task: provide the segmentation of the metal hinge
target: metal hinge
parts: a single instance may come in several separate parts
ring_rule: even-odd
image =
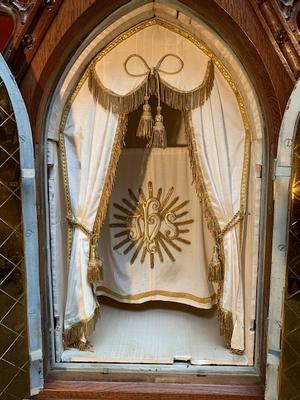
[[[276,157],[273,161],[273,180],[274,180],[278,177],[290,177],[291,175],[291,166],[283,166],[278,164],[278,161]]]

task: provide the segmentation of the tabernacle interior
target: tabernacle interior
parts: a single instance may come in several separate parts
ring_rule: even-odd
[[[196,365],[208,365],[212,364],[227,365],[247,365],[248,361],[245,355],[240,356],[234,354],[224,347],[223,339],[220,335],[216,309],[213,299],[210,305],[201,304],[191,301],[196,307],[186,305],[189,300],[185,298],[172,301],[172,297],[164,296],[144,296],[140,299],[122,298],[102,287],[95,287],[101,309],[101,317],[96,326],[95,331],[89,339],[92,347],[90,351],[83,352],[72,348],[65,350],[62,356],[62,361],[69,362],[86,362],[150,364],[171,364],[177,361],[187,362]],[[113,192],[103,229],[100,253],[104,253],[113,246],[108,237],[110,229],[109,224],[111,219],[116,211],[113,206],[114,194],[118,192],[118,187],[126,178],[126,170],[130,170],[131,185],[138,187],[143,180],[146,167],[149,162],[149,158],[154,154],[160,174],[167,177],[170,172],[168,168],[170,160],[165,163],[163,159],[174,152],[175,158],[183,153],[187,154],[187,143],[182,113],[163,104],[164,122],[167,134],[168,145],[167,149],[147,149],[145,140],[136,137],[136,133],[142,112],[142,107],[129,115],[128,126],[124,141],[124,146],[119,163]],[[206,245],[210,254],[213,243],[205,224],[201,218],[201,223],[206,235]],[[198,201],[192,178],[184,175],[193,189],[191,193],[197,203]],[[104,277],[113,270],[109,257],[104,260],[108,268],[104,272]],[[138,266],[151,270],[150,261],[146,260]],[[199,235],[193,245],[205,247]],[[150,102],[151,108],[155,109],[157,102],[155,98],[151,97]],[[183,159],[188,163],[187,168],[190,168],[188,156]],[[129,154],[132,164],[126,164]],[[199,260],[199,268],[203,266],[203,261]],[[192,281],[188,284],[192,285],[193,277],[186,276]],[[208,281],[207,276],[201,276],[203,280]],[[180,267],[185,269],[184,260]],[[211,287],[213,298],[215,290]],[[134,252],[130,251],[129,256]],[[136,183],[132,182],[136,178]]]
[[[150,302],[139,305],[126,305],[106,299],[101,298],[101,319],[98,323],[90,341],[93,347],[90,351],[83,352],[72,348],[65,350],[62,355],[62,362],[87,362],[137,364],[173,364],[177,361],[189,363],[193,365],[250,365],[246,355],[236,355],[224,348],[223,338],[219,335],[219,328],[215,310],[203,310],[177,304],[164,302]]]
[[[48,156],[49,226],[51,245],[51,291],[55,337],[55,358],[57,362],[83,362],[149,364],[173,364],[178,361],[199,365],[254,365],[256,294],[260,208],[261,160],[261,123],[253,89],[240,65],[222,41],[214,36],[204,24],[201,31],[218,56],[225,59],[229,70],[196,38],[200,35],[195,24],[195,36],[186,33],[184,26],[178,29],[168,22],[155,18],[139,22],[129,36],[116,37],[109,45],[109,53],[100,40],[91,54],[87,51],[84,65],[72,67],[68,84],[61,83],[49,111]],[[136,135],[145,110],[144,96],[137,95],[126,103],[126,95],[144,87],[145,78],[138,75],[143,65],[136,53],[145,59],[149,68],[149,101],[153,118],[156,122],[159,88],[150,75],[159,59],[166,62],[161,68],[162,84],[161,113],[166,134],[167,147],[153,145],[153,139],[142,139]],[[212,226],[213,219],[203,198],[210,198],[220,224],[226,235],[226,274],[218,267],[221,255]],[[100,238],[94,231],[97,210],[105,210],[100,216]],[[190,92],[195,86],[199,92],[194,98],[194,108],[190,109]],[[124,74],[124,65],[131,56],[129,67],[135,78]],[[231,64],[237,70],[238,87],[229,72]],[[203,175],[200,180],[197,162],[198,155],[203,161]],[[255,131],[251,132],[245,110],[247,105]],[[90,275],[89,267],[99,267],[100,260],[102,271],[94,269]],[[159,39],[165,43],[161,46],[151,46]],[[201,179],[206,182],[207,194],[201,185]],[[108,97],[115,92],[120,93],[118,98]],[[218,308],[221,296],[224,307]],[[120,145],[120,154],[114,151]],[[170,106],[173,101],[178,109]],[[123,111],[116,109],[118,103]],[[212,181],[216,191],[209,185]]]

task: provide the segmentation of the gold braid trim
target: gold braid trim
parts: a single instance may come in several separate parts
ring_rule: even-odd
[[[125,95],[119,95],[104,86],[97,74],[93,65],[89,71],[88,82],[89,89],[95,100],[103,107],[108,110],[112,110],[114,113],[127,114],[135,110],[144,103],[146,92],[147,80],[149,85],[148,88],[149,92],[148,95],[157,95],[157,87],[154,76],[147,75],[145,79],[140,83],[136,89]],[[160,87],[160,93],[161,101],[173,108],[178,110],[185,111],[194,109],[204,104],[205,100],[209,98],[214,84],[214,64],[212,60],[209,60],[203,82],[199,86],[192,90],[188,91],[182,91],[175,88],[160,77],[159,79]]]
[[[95,329],[96,324],[98,319],[100,315],[100,309],[97,299],[96,301],[96,307],[93,314],[89,319],[80,321],[71,326],[70,328],[65,330],[63,334],[63,340],[65,348],[70,347],[78,348],[80,350],[86,350],[84,351],[90,350],[91,346],[86,339],[92,334]]]

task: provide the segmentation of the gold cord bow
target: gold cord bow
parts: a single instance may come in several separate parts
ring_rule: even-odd
[[[132,54],[124,61],[124,68],[127,74],[132,77],[140,77],[144,76],[147,77],[146,82],[146,94],[145,92],[143,111],[137,131],[137,137],[149,140],[147,146],[162,148],[167,147],[167,138],[165,128],[163,122],[163,117],[161,113],[162,108],[161,105],[160,80],[160,72],[170,75],[176,74],[182,71],[184,64],[181,58],[174,54],[166,54],[159,60],[155,67],[150,67],[142,56],[136,54]],[[154,123],[151,111],[151,107],[149,104],[149,86],[153,86],[153,82],[152,78],[154,78],[155,85],[154,92],[157,96],[158,101],[157,108],[157,112]],[[161,68],[161,65],[167,57],[174,57],[180,62],[179,68],[173,71],[167,71]],[[128,68],[128,62],[134,58],[141,60],[145,67],[145,72],[137,73],[130,72]]]

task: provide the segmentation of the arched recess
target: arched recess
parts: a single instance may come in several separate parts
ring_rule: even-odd
[[[94,27],[102,21],[108,23],[117,18],[128,10],[136,7],[140,2],[123,1],[109,2],[97,2],[91,5],[80,6],[71,16],[68,12],[71,5],[65,1],[56,19],[46,35],[45,40],[30,67],[27,74],[21,83],[21,87],[28,107],[36,143],[40,145],[37,148],[37,161],[40,166],[39,180],[41,187],[45,184],[43,170],[45,165],[44,126],[50,96],[59,79],[61,72],[82,41]],[[282,112],[292,84],[288,83],[285,88],[279,85],[275,78],[277,74],[279,81],[284,82],[284,74],[277,65],[275,69],[269,68],[263,57],[263,51],[259,50],[246,25],[241,22],[237,23],[238,17],[221,2],[213,2],[209,8],[196,1],[173,2],[169,2],[176,8],[187,11],[197,18],[203,18],[218,31],[237,53],[245,68],[252,78],[264,114],[265,130],[265,183],[267,187],[264,205],[269,210],[265,217],[267,234],[265,243],[266,245],[264,269],[265,280],[261,279],[262,284],[268,294],[268,280],[270,264],[270,253],[272,214],[272,193],[271,176],[269,161],[272,157],[276,147],[276,139],[280,124]],[[42,241],[46,242],[45,226],[41,224],[40,232]],[[264,308],[261,319],[267,316],[268,298],[264,303]],[[43,249],[40,254],[44,271],[45,269],[45,253]],[[45,202],[41,194],[41,210],[45,212]],[[254,30],[260,31],[261,27],[254,25]],[[263,372],[264,360],[261,360]]]
[[[236,57],[220,38],[202,22],[181,12],[179,13],[170,6],[162,5],[156,5],[156,9],[151,3],[140,7],[128,10],[126,14],[121,14],[121,11],[111,15],[109,21],[105,21],[97,27],[79,47],[65,69],[54,91],[48,110],[46,120],[46,137],[49,141],[48,145],[49,165],[54,162],[51,157],[56,151],[50,148],[58,139],[59,132],[63,109],[68,98],[74,90],[76,84],[94,56],[116,37],[137,24],[155,17],[163,18],[167,21],[175,23],[177,27],[189,32],[202,40],[214,54],[214,60],[222,60],[230,73],[228,79],[234,90],[240,90],[244,99],[241,106],[246,108],[249,112],[252,135],[252,145],[257,148],[257,154],[256,165],[258,169],[258,179],[262,162],[262,147],[263,125],[260,107],[255,91],[247,74]],[[255,314],[255,305],[251,313],[252,317],[248,316],[247,330],[254,329],[249,325],[254,324]],[[257,253],[247,259],[257,266]],[[256,186],[255,204],[259,203],[259,190]],[[254,283],[252,295],[248,292],[247,296],[252,298],[256,290],[256,284]],[[254,334],[249,341],[252,341],[250,354],[254,346]],[[258,230],[256,230],[255,237],[258,244]],[[251,279],[256,283],[256,274]],[[53,185],[57,178],[52,176]],[[60,350],[58,350],[57,357],[59,357]],[[257,217],[259,221],[259,211]]]
[[[14,113],[10,116],[1,106],[1,111],[7,117],[1,125],[11,118],[16,123],[19,149],[20,159],[21,193],[23,234],[24,246],[25,274],[25,285],[27,292],[26,300],[27,306],[28,338],[28,347],[30,362],[30,379],[31,395],[37,394],[42,387],[43,383],[42,360],[41,306],[39,284],[38,240],[36,198],[35,171],[35,167],[31,127],[25,105],[16,83],[2,55],[0,55],[0,82],[4,85],[4,89],[1,94],[7,92]],[[6,182],[1,182],[5,189]],[[2,147],[3,154],[7,154]],[[3,168],[10,168],[4,164]]]

